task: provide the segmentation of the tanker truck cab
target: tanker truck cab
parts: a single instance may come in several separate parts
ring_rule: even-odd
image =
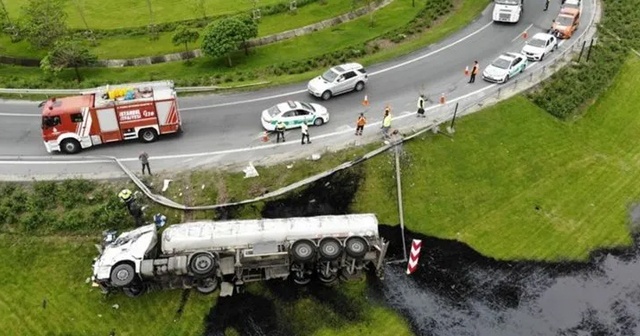
[[[93,267],[93,281],[106,291],[111,287],[123,287],[129,290],[137,285],[141,279],[139,277],[142,260],[154,254],[157,241],[157,230],[155,224],[140,227],[122,234],[114,240],[104,237],[101,247],[99,247],[100,254],[95,260]]]
[[[523,4],[524,0],[495,0],[492,18],[494,22],[501,22],[516,23],[519,21],[523,11]]]

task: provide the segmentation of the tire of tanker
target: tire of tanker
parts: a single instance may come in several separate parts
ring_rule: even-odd
[[[348,238],[345,242],[345,248],[346,252],[350,257],[358,259],[364,257],[366,253],[367,253],[369,249],[369,245],[367,241],[363,237],[357,236],[353,236]]]
[[[217,277],[208,277],[210,278],[206,278],[198,280],[196,284],[196,290],[200,293],[204,295],[207,295],[213,293],[217,289],[219,285],[219,281]]]
[[[131,264],[127,263],[123,263],[118,265],[117,265],[112,269],[110,278],[111,280],[111,284],[117,287],[126,287],[134,281],[135,277],[135,269]]]
[[[301,239],[294,242],[290,250],[290,252],[294,259],[299,262],[306,262],[312,260],[315,256],[316,250],[316,246],[314,242],[310,240],[306,239]]]
[[[195,276],[200,278],[208,276],[214,272],[216,268],[216,263],[215,258],[212,254],[204,252],[196,253],[190,258],[189,265],[189,269]]]
[[[319,241],[319,246],[318,250],[320,255],[326,260],[334,260],[339,258],[342,254],[342,244],[337,238],[331,237],[325,237]]]

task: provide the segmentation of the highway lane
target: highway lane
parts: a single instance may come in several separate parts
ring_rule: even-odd
[[[519,51],[524,43],[521,34],[526,28],[530,36],[549,27],[559,8],[559,3],[553,2],[549,11],[543,12],[541,3],[530,1],[525,3],[524,16],[517,25],[493,24],[490,19],[492,6],[488,7],[481,17],[459,32],[439,43],[392,61],[367,67],[372,76],[364,92],[343,95],[321,103],[328,107],[332,114],[332,120],[320,128],[311,128],[312,137],[353,128],[353,124],[358,113],[365,112],[371,122],[380,121],[385,104],[391,105],[395,115],[414,111],[418,93],[424,93],[435,103],[441,93],[446,93],[447,99],[460,96],[489,85],[478,78],[475,84],[466,84],[467,78],[463,76],[464,67],[477,59],[483,68],[502,51]],[[86,151],[82,155],[109,155],[124,158],[134,158],[142,148],[153,156],[218,151],[262,145],[259,138],[262,131],[259,121],[260,110],[287,99],[315,101],[305,90],[306,82],[256,91],[181,98],[180,105],[183,110],[185,133],[177,139],[165,139],[152,144],[128,143],[97,147]],[[0,124],[0,155],[47,155],[40,139],[37,103],[23,103],[7,102],[0,105],[0,117],[4,122]],[[366,111],[360,103],[366,93],[372,105]],[[583,18],[587,18],[593,9],[590,2],[585,2]],[[289,131],[289,137],[298,140],[299,131]],[[270,155],[271,151],[262,150],[252,156]],[[163,165],[169,168],[177,162],[169,160]],[[27,116],[1,115],[7,113]],[[587,28],[585,23],[579,30]]]

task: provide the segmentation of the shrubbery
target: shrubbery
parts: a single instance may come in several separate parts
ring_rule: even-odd
[[[545,82],[536,90],[528,96],[534,103],[560,119],[568,119],[580,113],[582,107],[591,101],[597,99],[599,95],[607,89],[629,55],[629,47],[639,48],[640,44],[640,13],[637,9],[640,4],[640,0],[621,1],[615,0],[605,0],[604,16],[601,25],[604,29],[599,32],[598,43],[592,47],[589,62],[573,63],[552,75],[551,79]],[[624,34],[624,39],[613,36],[606,27],[615,27],[614,31],[618,34]],[[582,60],[586,58],[584,54]]]
[[[539,89],[530,94],[529,97],[534,103],[560,119],[567,119],[576,115],[587,102],[597,98],[610,84],[621,68],[628,54],[627,50],[621,43],[614,39],[605,37],[600,39],[592,48],[589,62],[574,63],[558,71],[547,81],[542,84]],[[587,56],[583,55],[583,59]]]
[[[133,222],[126,209],[117,198],[115,194],[116,186],[98,183],[85,180],[66,180],[62,182],[35,182],[29,185],[6,183],[0,185],[0,191],[3,196],[0,202],[0,231],[24,232],[40,234],[53,233],[65,233],[69,232],[78,233],[92,232],[108,228],[130,228]]]

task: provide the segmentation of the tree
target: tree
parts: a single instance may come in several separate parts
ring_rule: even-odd
[[[245,24],[246,28],[242,31],[243,39],[242,43],[245,51],[245,55],[249,55],[249,47],[248,42],[249,40],[258,36],[258,26],[256,21],[251,16],[245,15],[239,19]]]
[[[27,4],[22,7],[24,22],[24,31],[27,39],[35,48],[44,48],[53,45],[55,41],[64,36],[67,32],[66,21],[67,15],[64,10],[64,4],[63,0],[28,0]]]
[[[205,5],[206,1],[207,0],[192,0],[194,9],[199,12],[202,16],[203,20],[207,18],[206,7]]]
[[[230,67],[232,66],[231,55],[232,52],[237,50],[244,42],[249,34],[249,29],[245,23],[239,19],[231,17],[233,18],[225,18],[210,24],[207,28],[202,43],[202,49],[204,53],[212,57],[222,57],[226,56]]]
[[[78,41],[65,39],[56,41],[49,52],[41,61],[40,67],[46,72],[58,73],[65,68],[74,68],[76,77],[78,82],[82,80],[78,67],[94,65],[98,58],[90,52],[86,46]]]
[[[190,29],[184,25],[180,25],[176,30],[172,38],[172,43],[177,46],[178,45],[184,44],[185,48],[185,52],[189,52],[188,44],[196,42],[199,37],[199,33],[194,29]]]

